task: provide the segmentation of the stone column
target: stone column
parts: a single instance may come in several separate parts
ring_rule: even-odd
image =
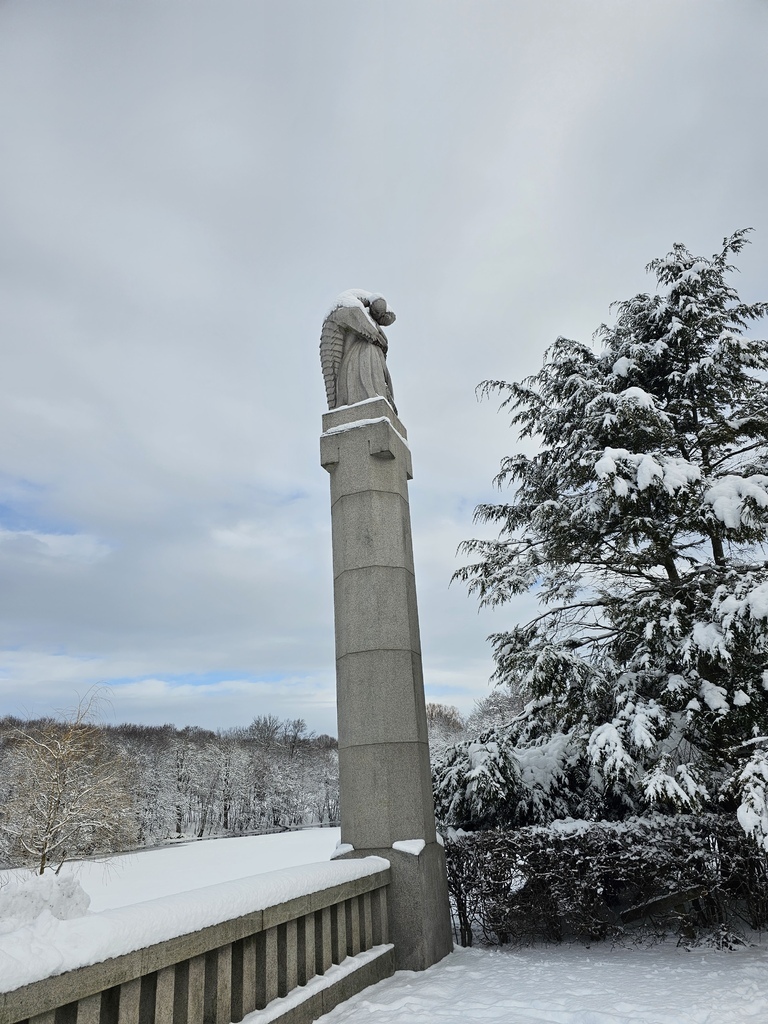
[[[398,969],[422,970],[441,959],[452,947],[444,851],[436,840],[407,485],[412,473],[406,431],[387,400],[378,397],[324,414],[320,461],[331,477],[332,522],[342,843],[355,848],[345,856],[381,855],[391,862],[390,929]],[[393,844],[405,843],[404,849],[393,849]]]

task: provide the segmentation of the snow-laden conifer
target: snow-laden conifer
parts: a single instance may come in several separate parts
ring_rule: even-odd
[[[509,780],[506,801],[499,801],[497,785],[486,786],[492,805],[478,812],[478,746],[469,743],[445,753],[436,770],[438,809],[455,821],[547,822],[556,817],[617,818],[651,809],[667,812],[706,810],[737,812],[741,825],[768,848],[768,550],[768,344],[749,335],[750,325],[768,312],[768,303],[745,304],[730,283],[730,258],[745,246],[746,231],[737,231],[712,258],[695,257],[681,244],[646,268],[655,274],[658,289],[615,304],[615,322],[596,331],[597,349],[558,337],[538,373],[518,384],[487,380],[479,389],[485,395],[500,393],[520,436],[538,443],[536,455],[516,454],[503,461],[496,483],[512,488],[508,502],[478,506],[475,520],[499,526],[498,540],[470,540],[463,548],[474,560],[456,574],[486,606],[500,605],[516,594],[535,591],[541,607],[535,619],[492,636],[497,681],[520,688],[528,703],[511,725],[479,739],[485,755],[481,777]],[[486,762],[494,750],[500,751],[497,777]]]

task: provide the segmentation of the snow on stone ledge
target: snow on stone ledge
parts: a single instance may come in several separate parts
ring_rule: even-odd
[[[332,860],[343,857],[345,854],[354,852],[354,845],[339,842],[329,858]]]
[[[394,432],[406,447],[410,450],[407,440],[396,429],[388,417],[383,416],[378,418],[360,419],[329,428],[320,437],[327,437],[350,431],[359,427],[384,422],[388,423]],[[336,411],[335,409],[330,411]]]
[[[372,962],[394,948],[393,944],[382,944],[353,956],[349,956],[340,964],[333,964],[323,975],[312,977],[306,985],[293,989],[287,996],[274,998],[264,1009],[255,1011],[243,1018],[243,1024],[266,1024],[305,1002],[315,995],[331,987],[343,978],[353,974],[362,967]]]
[[[355,403],[337,406],[327,412],[333,413],[378,402],[383,401],[394,411],[390,403],[385,396],[372,396]]]
[[[392,844],[393,849],[413,855],[418,856],[423,850],[426,844],[424,839],[413,839],[397,841]]]
[[[0,935],[0,992],[7,992],[42,979],[103,961],[300,897],[367,876],[389,867],[389,862],[379,856],[358,859],[318,863],[269,872],[248,878],[224,882],[154,900],[67,920],[57,920],[47,909],[30,924]]]

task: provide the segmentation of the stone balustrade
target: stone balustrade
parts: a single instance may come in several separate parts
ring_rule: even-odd
[[[41,980],[0,995],[0,1024],[231,1024],[258,1010],[253,1024],[280,1021],[290,1024],[307,1024],[365,987],[394,973],[394,950],[388,943],[387,889],[391,875],[388,867],[367,875],[94,964]]]

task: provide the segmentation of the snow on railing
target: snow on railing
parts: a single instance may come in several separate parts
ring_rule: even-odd
[[[330,1011],[337,1003],[394,972],[394,950],[388,942],[387,909],[388,861],[373,857],[283,870],[65,922],[62,939],[70,925],[75,947],[61,953],[58,972],[0,993],[0,1024],[230,1024],[254,1013],[253,1024],[291,1019],[291,1024],[305,1024]],[[89,931],[100,947],[81,940]],[[146,934],[163,938],[149,945]]]

